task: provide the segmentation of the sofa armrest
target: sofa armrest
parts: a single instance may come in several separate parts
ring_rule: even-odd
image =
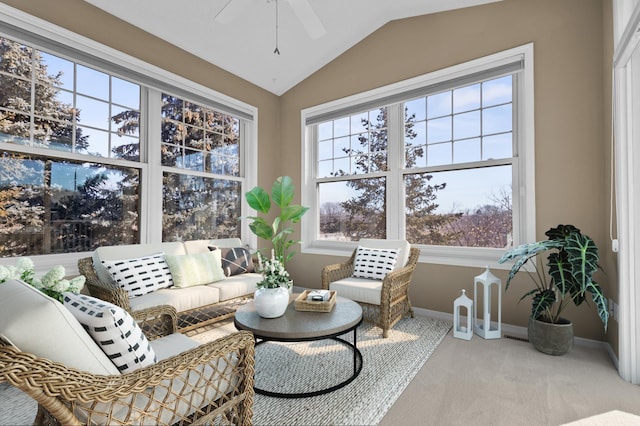
[[[125,290],[113,283],[101,281],[97,275],[93,263],[93,259],[90,257],[78,259],[78,268],[80,273],[85,276],[86,279],[85,284],[91,296],[112,303],[121,307],[131,313],[131,307],[129,301],[129,297]]]
[[[162,305],[154,307],[140,310],[130,313],[142,330],[148,340],[152,340],[178,332],[177,317],[177,312],[175,308],[169,305]]]

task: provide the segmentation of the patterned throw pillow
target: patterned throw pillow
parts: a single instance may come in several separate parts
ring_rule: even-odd
[[[383,280],[386,274],[392,271],[396,263],[400,249],[388,249],[370,248],[359,246],[358,245],[354,262],[353,277],[366,278],[378,280]]]
[[[220,252],[205,252],[201,253],[180,255],[166,255],[165,257],[170,269],[175,287],[187,287],[207,284],[223,280],[225,276],[222,270],[220,256]]]
[[[253,263],[251,254],[248,249],[241,247],[237,247],[233,248],[220,248],[222,266],[224,273],[227,277],[244,273],[253,272],[255,269]],[[209,246],[210,251],[216,250],[216,248]]]
[[[121,373],[128,373],[156,363],[156,356],[145,335],[130,314],[120,307],[90,296],[65,292],[63,296],[63,304],[83,326]]]
[[[173,285],[173,279],[168,264],[166,263],[164,253],[158,253],[152,255],[136,258],[117,260],[102,260],[102,264],[111,275],[115,282],[127,292],[130,298],[143,295],[160,289],[169,287]]]

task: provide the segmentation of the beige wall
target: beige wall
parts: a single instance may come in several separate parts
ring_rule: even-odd
[[[279,174],[289,174],[300,183],[301,170],[300,109],[395,82],[530,42],[535,43],[536,218],[538,239],[544,238],[544,230],[561,223],[572,223],[594,238],[601,249],[607,270],[616,265],[608,244],[608,132],[605,128],[608,109],[605,100],[607,70],[604,52],[610,56],[609,39],[603,30],[612,31],[605,15],[609,14],[611,0],[577,0],[508,0],[483,6],[413,18],[389,23],[279,98],[228,73],[104,13],[81,0],[7,0],[8,4],[255,106],[259,108],[259,182],[267,186]],[[452,302],[462,287],[472,291],[473,277],[482,270],[420,263],[411,288],[413,306],[444,312],[452,312]],[[289,266],[296,283],[319,288],[321,266],[342,259],[328,256],[298,255]],[[516,304],[525,287],[519,278],[503,297],[503,322],[524,326],[529,312],[529,301]],[[605,336],[593,308],[569,309],[566,316],[574,321],[577,336],[603,340]],[[616,292],[612,275],[599,274],[597,278],[610,296]],[[505,280],[506,271],[493,271]]]
[[[594,239],[604,253],[610,248],[607,238],[608,180],[604,125],[603,6],[600,0],[506,0],[488,5],[391,22],[282,96],[282,137],[286,147],[282,172],[296,177],[300,176],[300,109],[371,89],[527,43],[533,42],[535,70],[536,199],[537,237],[542,240],[547,229],[560,223],[574,224]],[[414,306],[444,312],[452,312],[452,303],[463,287],[472,293],[474,276],[483,271],[478,268],[466,268],[420,263],[413,280],[410,294]],[[516,302],[529,286],[522,276],[503,297],[503,322],[525,327],[530,308],[530,301]],[[295,280],[309,286],[319,287],[321,266],[341,259],[336,257],[301,255],[290,266]],[[574,321],[576,335],[601,340],[606,337],[593,307],[580,307],[566,311],[566,316]],[[598,273],[597,280],[609,291],[608,277]],[[493,271],[499,276],[506,282],[506,271]]]

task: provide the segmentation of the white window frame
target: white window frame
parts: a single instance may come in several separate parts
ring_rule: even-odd
[[[253,119],[241,119],[241,132],[244,132],[240,148],[242,155],[241,173],[246,189],[255,186],[257,182],[257,147],[258,111],[257,107],[238,100],[117,50],[1,3],[0,4],[0,21],[34,35],[85,53],[109,64],[113,64],[137,74],[147,76],[169,87],[177,88],[186,93],[193,93],[196,101],[217,110],[220,105],[245,114]],[[140,162],[89,156],[80,154],[56,152],[23,146],[18,151],[23,152],[84,161],[93,161],[121,166],[139,168],[142,172],[140,201],[141,207],[141,224],[140,235],[141,243],[156,243],[162,240],[162,215],[150,215],[154,211],[162,211],[161,187],[162,167],[160,166],[159,131],[160,126],[153,126],[154,119],[147,106],[156,99],[159,106],[160,93],[165,87],[147,87],[141,87],[142,92],[140,109],[151,115],[146,119],[147,127],[140,128]],[[78,252],[76,253],[30,256],[34,261],[37,272],[47,271],[56,265],[64,266],[68,275],[78,274],[77,263],[78,258],[91,256],[91,252]],[[257,243],[256,237],[250,231],[246,222],[242,221],[241,230],[245,243],[255,247]],[[3,34],[0,28],[0,35],[44,50],[48,50],[30,41],[22,40],[10,34]],[[249,207],[243,197],[241,209],[242,216],[249,215]],[[16,263],[14,258],[0,258],[0,265],[8,265]],[[119,75],[108,70],[103,70],[111,74],[135,82],[131,76]],[[72,61],[83,63],[78,58],[68,57]],[[92,62],[85,65],[98,69]],[[210,106],[201,100],[211,100]]]
[[[358,243],[317,240],[319,225],[319,209],[316,186],[316,143],[315,126],[306,126],[309,119],[360,105],[374,105],[379,101],[413,90],[493,69],[517,61],[522,61],[523,67],[516,77],[518,81],[513,96],[514,113],[515,117],[514,130],[515,144],[513,168],[513,184],[514,244],[534,241],[536,237],[535,198],[535,165],[533,43],[521,46],[369,91],[301,110],[302,166],[303,182],[301,190],[302,204],[310,207],[309,213],[302,223],[302,253],[348,256]],[[509,265],[497,264],[505,250],[500,248],[446,247],[442,246],[419,246],[421,250],[420,262],[462,266],[481,267],[488,266],[507,270]],[[387,239],[405,239],[403,225],[392,227],[387,225]],[[405,223],[398,209],[387,209],[387,223]],[[387,203],[393,201],[388,198]]]
[[[633,384],[640,384],[640,283],[638,279],[640,275],[640,237],[636,220],[637,216],[640,211],[640,176],[637,172],[637,165],[640,160],[640,126],[636,117],[640,108],[640,43],[640,2],[636,0],[615,0],[614,5],[614,43],[612,99],[613,113],[613,144],[614,174],[616,209],[616,235],[609,235],[618,253],[618,285],[619,323],[618,372],[623,379]]]

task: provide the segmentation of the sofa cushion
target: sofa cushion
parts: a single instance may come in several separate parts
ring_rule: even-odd
[[[207,287],[217,288],[220,293],[220,301],[224,301],[247,295],[253,294],[257,289],[257,283],[263,279],[262,275],[257,273],[247,273],[228,277],[224,280],[209,284]]]
[[[382,281],[362,278],[350,277],[333,282],[331,282],[329,286],[330,290],[336,291],[339,296],[347,298],[357,302],[366,303],[374,305],[380,305],[382,284]]]
[[[111,246],[102,246],[95,249],[92,255],[93,264],[96,274],[101,281],[109,283],[113,282],[111,275],[104,267],[101,262],[103,260],[116,260],[120,259],[147,256],[152,254],[161,252],[167,254],[186,254],[183,242],[164,242],[162,243],[132,244]]]
[[[72,313],[59,302],[20,280],[9,280],[0,284],[0,335],[21,350],[63,364],[68,367],[100,375],[119,375],[119,371],[93,340]]]
[[[125,290],[130,297],[140,296],[160,289],[169,287],[174,284],[171,271],[165,259],[164,253],[156,253],[156,254],[134,258],[111,260],[102,260],[102,264],[111,275],[114,282]]]
[[[227,247],[225,248],[234,247],[240,247],[244,245],[239,238],[224,238],[220,239],[192,240],[183,242],[185,251],[190,254],[197,253],[201,253],[209,251],[209,246],[216,247]]]
[[[90,296],[65,292],[63,296],[65,305],[85,328],[94,340],[122,373],[128,373],[149,365],[153,365],[156,361],[156,356],[146,337],[131,315],[120,307]]]
[[[219,250],[221,256],[222,268],[226,277],[250,272],[254,272],[254,267],[251,254],[248,249],[241,247],[227,248],[223,247],[217,248],[210,245],[209,250]]]
[[[353,277],[366,278],[378,280],[383,280],[386,275],[393,270],[397,260],[399,249],[391,249],[371,248],[359,246],[358,245],[353,265]]]
[[[130,299],[130,306],[133,311],[154,307],[161,305],[168,305],[172,306],[179,312],[188,310],[220,302],[220,292],[218,288],[202,285],[204,286],[198,286],[183,288],[173,287],[156,291],[136,298]]]
[[[215,251],[209,251],[202,253],[178,255],[166,255],[165,258],[168,264],[173,278],[173,282],[176,287],[188,287],[211,283],[224,279],[225,277],[221,264],[221,252],[217,250]]]

